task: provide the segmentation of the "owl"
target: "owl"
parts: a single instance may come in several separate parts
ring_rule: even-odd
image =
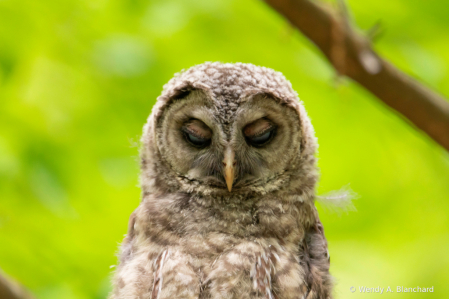
[[[144,127],[141,142],[141,203],[131,215],[127,234],[121,246],[118,265],[114,275],[111,299],[197,299],[251,299],[256,298],[275,299],[331,299],[332,278],[329,273],[330,260],[322,225],[315,207],[315,187],[318,177],[315,154],[317,146],[313,128],[303,106],[290,84],[280,72],[250,64],[203,63],[177,74],[164,87]]]

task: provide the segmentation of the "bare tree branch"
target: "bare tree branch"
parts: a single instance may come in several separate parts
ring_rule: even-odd
[[[372,93],[389,106],[397,111],[426,133],[443,147],[449,150],[449,103],[441,96],[397,69],[391,64],[376,54],[372,49],[369,40],[354,31],[345,17],[347,10],[339,14],[334,10],[315,1],[307,0],[264,0],[286,18],[318,47],[332,64],[339,75],[344,75],[353,79]]]
[[[34,299],[34,297],[23,287],[17,283],[6,277],[2,271],[0,271],[0,298],[3,299]]]

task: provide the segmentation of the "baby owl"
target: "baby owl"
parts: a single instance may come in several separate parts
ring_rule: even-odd
[[[143,130],[141,155],[141,177],[142,201],[130,217],[128,231],[120,249],[120,260],[115,273],[111,299],[197,299],[248,299],[252,298],[281,299],[331,299],[332,280],[329,271],[329,258],[327,244],[315,205],[315,187],[318,177],[315,154],[317,146],[313,128],[304,108],[290,84],[281,73],[249,64],[204,63],[177,74],[164,87]]]

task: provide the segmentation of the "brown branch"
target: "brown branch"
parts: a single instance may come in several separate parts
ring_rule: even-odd
[[[0,271],[0,298],[3,299],[34,299],[34,297],[23,287],[16,282],[12,281],[11,279],[6,277],[3,272]]]
[[[332,64],[340,75],[344,75],[353,79],[372,93],[389,106],[397,111],[408,119],[418,128],[422,130],[449,151],[449,103],[441,96],[397,69],[391,64],[379,56],[371,49],[370,42],[362,36],[354,32],[342,15],[329,8],[314,1],[306,0],[264,0],[286,18],[318,47]],[[337,33],[342,36],[336,38]],[[344,61],[338,60],[342,56]]]

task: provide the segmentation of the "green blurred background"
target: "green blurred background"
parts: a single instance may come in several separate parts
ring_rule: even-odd
[[[322,175],[317,193],[323,194],[349,184],[360,197],[354,202],[358,211],[340,215],[319,207],[332,258],[331,271],[336,278],[336,298],[447,298],[449,291],[449,154],[367,92],[349,81],[336,86],[334,72],[310,42],[260,0],[218,1],[66,0],[0,0],[0,268],[26,286],[39,298],[105,298],[110,289],[110,274],[116,261],[115,253],[126,231],[129,214],[139,205],[137,146],[142,127],[162,87],[176,72],[205,61],[248,62],[269,67],[284,73],[303,100],[315,127],[320,145],[318,157]],[[374,47],[402,70],[449,96],[449,28],[448,5],[445,0],[424,1],[392,0],[385,2],[351,0],[349,4],[358,27],[366,31],[379,20],[386,30]],[[348,292],[351,286],[386,287],[435,287],[432,294],[364,294]]]

